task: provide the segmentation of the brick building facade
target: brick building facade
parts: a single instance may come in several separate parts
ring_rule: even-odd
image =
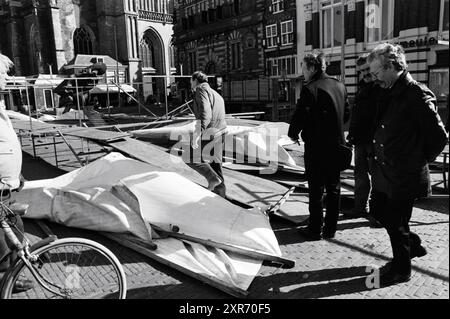
[[[178,51],[179,73],[189,74],[198,69],[212,75],[222,76],[225,81],[236,79],[249,79],[264,75],[264,60],[262,47],[264,34],[262,21],[264,16],[265,0],[179,0],[176,6],[176,23],[174,29],[174,43]]]

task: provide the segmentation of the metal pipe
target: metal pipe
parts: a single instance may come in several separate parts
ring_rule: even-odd
[[[168,105],[167,88],[167,77],[165,77],[164,80],[164,89],[165,97],[166,113],[166,119],[168,119],[168,115],[169,111]]]
[[[25,82],[26,88],[27,97],[28,111],[30,122],[30,127],[31,133],[33,136],[33,129],[31,113],[31,106],[29,96],[28,85],[28,81]]]
[[[82,125],[82,123],[80,113],[81,109],[80,108],[80,100],[78,88],[78,80],[79,79],[75,78],[76,92],[77,106],[78,110],[79,124],[80,128]]]
[[[82,166],[84,166],[84,164],[80,157],[77,154],[73,148],[63,135],[60,130],[56,130],[56,131],[66,144],[69,148],[78,161],[81,165]]]

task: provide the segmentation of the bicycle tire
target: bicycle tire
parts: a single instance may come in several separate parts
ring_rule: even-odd
[[[117,258],[109,249],[98,243],[84,238],[68,238],[57,240],[32,252],[32,255],[39,255],[40,270],[33,264],[39,275],[50,286],[55,285],[63,290],[71,290],[71,295],[67,291],[65,298],[70,299],[125,299],[127,290],[126,283],[126,277],[122,266]],[[18,299],[22,298],[33,299],[43,299],[64,298],[50,292],[37,282],[22,259],[18,259],[5,277],[1,294],[2,299]],[[13,291],[17,278],[30,278],[34,283],[34,287],[28,291],[15,294]],[[114,286],[109,285],[112,278]],[[72,263],[76,257],[76,264]]]

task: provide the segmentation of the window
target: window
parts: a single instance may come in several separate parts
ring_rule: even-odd
[[[197,63],[196,56],[196,52],[189,52],[188,54],[189,62],[190,74],[194,73],[197,69]]]
[[[175,68],[175,51],[173,46],[171,45],[169,45],[169,58],[170,68]]]
[[[342,23],[342,9],[341,0],[329,0],[321,3],[321,24],[322,30],[321,34],[322,42],[322,48],[329,48],[333,47],[340,46],[342,41],[342,32],[343,28]]]
[[[194,28],[195,26],[195,19],[194,15],[190,15],[189,17],[188,15],[188,28]]]
[[[93,54],[93,43],[90,34],[83,28],[79,28],[75,30],[73,38],[74,44],[74,49],[75,55],[82,54],[86,54],[88,55]]]
[[[240,5],[239,0],[234,0],[234,11],[235,15],[239,15],[240,13]]]
[[[271,76],[281,76],[283,77],[289,75],[295,75],[296,73],[296,57],[294,56],[292,57],[282,57],[273,59],[269,59],[267,63],[267,69],[270,77]]]
[[[248,49],[250,49],[255,48],[256,44],[255,46],[255,40],[254,36],[248,36],[245,41],[246,47]]]
[[[216,9],[217,11],[217,17],[218,19],[222,19],[223,17],[223,9],[222,5],[218,5]]]
[[[140,57],[142,61],[142,67],[145,68],[154,68],[155,63],[154,58],[154,47],[152,41],[146,36],[144,36],[140,43]]]
[[[30,31],[30,64],[32,68],[32,72],[35,74],[39,74],[41,71],[40,72],[40,67],[42,62],[42,58],[41,54],[42,44],[40,40],[39,30],[38,29],[35,24],[33,24]]]
[[[231,46],[231,67],[233,70],[241,68],[241,45],[238,41],[238,43],[233,43]]]
[[[282,45],[286,45],[293,44],[293,35],[294,37],[293,28],[293,22],[291,19],[290,21],[282,22],[281,25],[281,43]]]
[[[445,102],[448,94],[449,94],[449,68],[439,68],[437,69],[430,69],[429,86],[431,90],[435,93],[437,100],[440,101]]]
[[[188,19],[186,18],[182,18],[181,21],[182,29],[184,30],[188,29]]]
[[[206,11],[202,11],[201,15],[202,21],[202,23],[207,24],[208,22],[208,12]]]
[[[393,0],[366,0],[366,11],[365,15],[366,17],[365,21],[366,29],[366,42],[369,43],[384,41],[393,37],[393,17],[391,17],[393,10],[392,6],[393,4]]]
[[[283,8],[282,4],[283,6],[282,0],[272,0],[273,13],[283,12]]]
[[[53,91],[50,89],[45,89],[43,90],[44,94],[45,102],[45,107],[48,108],[52,108],[54,107],[53,96]]]
[[[213,9],[208,9],[208,19],[210,22],[214,22],[216,19],[216,11]]]
[[[440,30],[443,31],[449,31],[449,0],[441,0],[441,11],[440,26]]]
[[[266,31],[267,47],[269,48],[276,47],[278,43],[277,42],[277,25],[275,24],[267,26],[266,27]]]

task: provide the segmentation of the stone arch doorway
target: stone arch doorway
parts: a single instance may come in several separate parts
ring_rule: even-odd
[[[139,52],[139,56],[141,61],[141,65],[143,86],[143,98],[147,105],[164,102],[165,87],[165,83],[164,79],[155,77],[155,75],[166,75],[165,58],[165,50],[163,42],[158,32],[151,28],[148,28],[144,33],[140,41]]]

